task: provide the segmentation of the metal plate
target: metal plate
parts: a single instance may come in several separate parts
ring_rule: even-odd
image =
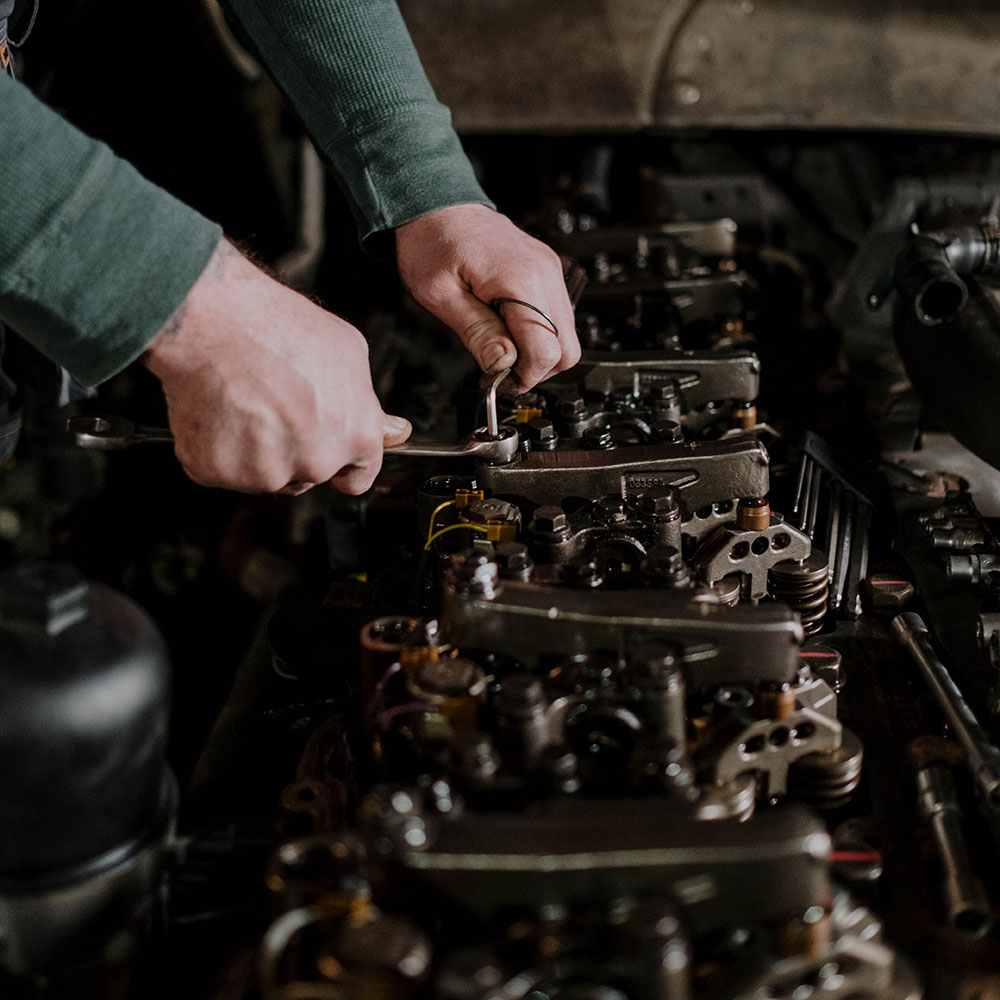
[[[836,4],[818,0],[503,0],[402,0],[400,5],[437,93],[452,109],[458,129],[468,132],[583,132],[696,127],[743,128],[880,129],[996,135],[1000,100],[1000,13],[988,0],[893,0],[877,5],[859,0]]]

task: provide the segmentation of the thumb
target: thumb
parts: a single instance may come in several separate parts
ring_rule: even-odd
[[[457,333],[482,370],[488,374],[493,374],[505,368],[512,368],[516,361],[518,354],[505,322],[496,312],[467,289],[455,289],[448,297],[435,302],[431,311]]]
[[[383,438],[383,448],[403,443],[410,436],[412,429],[410,422],[404,418],[384,413]]]

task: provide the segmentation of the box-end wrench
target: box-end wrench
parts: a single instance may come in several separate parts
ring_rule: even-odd
[[[497,407],[497,388],[511,370],[506,369],[496,375],[487,391],[486,402],[487,426],[477,430],[457,444],[425,443],[405,442],[385,448],[384,453],[390,455],[405,455],[413,457],[448,458],[474,457],[488,464],[504,464],[513,460],[518,454],[518,435],[516,429],[499,423]],[[174,437],[168,429],[141,427],[124,418],[108,416],[82,416],[67,420],[67,431],[74,435],[77,445],[85,449],[108,451],[119,450],[141,443],[173,443]]]

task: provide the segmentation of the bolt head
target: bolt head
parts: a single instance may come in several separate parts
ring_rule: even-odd
[[[607,426],[590,428],[584,431],[581,441],[583,447],[589,449],[597,449],[606,450],[614,447],[614,443],[610,427],[606,425]]]
[[[568,533],[569,527],[568,520],[562,508],[554,506],[542,506],[536,509],[533,519],[528,530],[539,533]]]
[[[675,492],[672,488],[647,492],[642,495],[638,507],[639,511],[643,514],[660,517],[665,516],[679,516],[679,503]]]
[[[522,431],[529,440],[536,441],[541,441],[555,438],[557,435],[554,424],[549,418],[543,417],[539,417],[533,419],[522,425]]]
[[[570,417],[582,415],[585,410],[585,401],[582,396],[562,398],[558,403],[557,412],[560,416],[566,417]]]
[[[495,559],[500,571],[501,575],[511,577],[529,574],[534,564],[526,545],[516,542],[499,543],[495,548]]]

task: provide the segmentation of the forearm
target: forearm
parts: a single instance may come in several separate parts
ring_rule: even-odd
[[[394,0],[226,0],[229,10],[253,42],[259,54],[300,115],[321,154],[339,175],[351,202],[363,240],[395,228],[439,207],[470,202],[489,204],[451,126],[450,113],[435,98]]]
[[[0,154],[0,319],[84,381],[94,384],[110,376],[135,359],[172,315],[202,271],[220,237],[220,229],[148,181],[104,145],[88,137],[43,105],[25,88],[0,74],[0,116],[4,123]]]

